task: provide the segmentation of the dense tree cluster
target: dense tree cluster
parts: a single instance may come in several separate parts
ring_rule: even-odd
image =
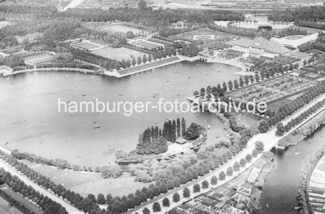
[[[194,91],[193,93],[195,97],[200,97],[203,99],[211,100],[212,98],[216,99],[224,97],[225,93],[234,90],[247,86],[255,82],[259,82],[262,79],[267,77],[263,76],[260,76],[257,72],[254,77],[254,75],[247,76],[249,75],[247,75],[243,78],[236,79],[232,81],[231,79],[227,82],[220,83],[215,86],[208,86],[205,88],[201,88],[200,91]]]
[[[30,168],[26,165],[18,161],[14,158],[1,152],[0,155],[2,159],[3,159],[18,170],[19,171],[39,185],[47,189],[50,189],[54,193],[59,196],[60,196],[68,201],[74,206],[77,208],[86,212],[91,212],[98,210],[100,210],[98,206],[95,202],[93,202],[86,198],[84,198],[79,194],[72,191],[66,189],[64,186],[55,184],[55,183],[48,178],[42,175]]]
[[[270,15],[269,16],[270,19],[276,21],[293,21],[298,25],[308,27],[318,28],[325,29],[325,24],[321,22],[325,19],[325,6],[311,6],[309,7],[301,7],[292,9],[288,9],[284,11],[275,11]]]
[[[284,127],[282,123],[280,123],[278,124],[276,133],[278,136],[282,136],[285,133],[289,131],[296,126],[302,122],[307,118],[317,111],[318,110],[323,107],[324,107],[325,102],[324,101],[320,101],[322,102],[319,102],[310,108],[306,111],[301,114],[297,117],[289,121]]]
[[[9,4],[4,3],[0,5],[0,12],[4,13],[5,14],[13,13],[20,14],[33,14],[37,16],[41,16],[46,17],[54,15],[57,11],[58,10],[54,7],[44,6],[37,6],[25,5],[14,3],[7,3]]]
[[[194,140],[200,137],[200,136],[205,134],[205,128],[200,125],[196,123],[191,123],[191,124],[188,128],[184,134],[184,138],[187,140]]]
[[[280,122],[286,117],[294,112],[303,106],[308,103],[316,97],[324,93],[325,93],[325,82],[323,81],[322,81],[315,86],[310,88],[303,94],[294,100],[289,103],[282,106],[278,108],[277,112],[273,113],[270,118],[261,122],[258,127],[260,132],[264,133],[268,131],[270,127],[274,126]]]
[[[12,206],[16,208],[24,214],[35,214],[35,213],[18,200],[16,199],[12,196],[6,192],[2,190],[0,190],[0,197],[6,200],[10,205],[11,206]]]
[[[176,139],[183,136],[186,130],[186,123],[184,118],[180,119],[180,118],[175,119],[177,120],[169,120],[165,122],[162,129],[161,128],[157,126],[146,129],[139,137],[139,142],[137,146],[136,151],[138,154],[153,154],[151,153],[157,154],[161,153],[166,152],[168,148],[167,145],[167,141],[172,142],[176,142]]]
[[[188,45],[184,45],[180,48],[179,52],[180,54],[185,56],[192,57],[197,56],[200,50],[196,45],[192,44]]]
[[[18,56],[6,56],[8,57],[0,58],[0,64],[8,66],[13,68],[21,66],[25,66],[25,63],[22,57]]]
[[[9,172],[7,172],[2,168],[0,168],[0,180],[8,185],[13,191],[21,193],[23,196],[31,200],[37,204],[41,207],[45,214],[55,214],[53,213],[62,214],[68,214],[64,207],[63,207],[46,196],[43,195],[35,190],[31,187],[27,185],[17,177],[16,176],[12,176]],[[50,209],[56,212],[51,212],[49,211]]]
[[[63,13],[57,14],[60,16],[80,18],[83,21],[90,21],[103,22],[119,20],[121,21],[132,22],[147,26],[157,27],[158,28],[170,25],[172,23],[185,20],[189,22],[198,23],[210,23],[216,20],[243,20],[244,18],[242,14],[234,12],[224,11],[217,11],[205,10],[207,11],[197,10],[180,9],[174,10],[165,10],[161,9],[157,10],[153,10],[149,7],[144,8],[137,8],[139,9],[131,8],[110,8],[109,10],[89,9],[72,9]]]

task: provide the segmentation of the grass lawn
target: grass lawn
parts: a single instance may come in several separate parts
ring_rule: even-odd
[[[146,54],[141,52],[126,48],[122,47],[123,48],[114,48],[108,46],[101,48],[91,52],[93,53],[106,58],[113,59],[118,61],[132,59],[130,58],[135,57],[137,60],[137,57],[141,57],[144,55],[148,55]]]
[[[212,30],[208,28],[201,28],[199,29],[182,33],[170,36],[169,38],[174,40],[181,39],[189,40],[193,41],[194,40],[194,36],[210,35],[214,35],[216,40],[229,40],[235,36],[227,33]]]
[[[113,33],[122,33],[126,34],[129,31],[133,32],[135,34],[139,34],[148,33],[147,31],[134,27],[128,26],[124,24],[120,23],[116,23],[98,22],[89,22],[85,24],[84,25],[84,26],[90,29],[102,32]]]
[[[128,174],[123,174],[120,178],[114,179],[116,178],[103,179],[100,174],[96,173],[77,172],[70,170],[64,170],[58,169],[54,167],[46,166],[38,164],[31,163],[27,161],[23,161],[35,170],[43,175],[51,178],[51,180],[58,184],[62,184],[67,188],[79,193],[85,196],[91,193],[95,195],[99,193],[107,194],[111,194],[114,196],[123,196],[128,194],[133,193],[137,190],[149,185],[150,184],[139,183],[141,182],[135,182],[133,177]]]

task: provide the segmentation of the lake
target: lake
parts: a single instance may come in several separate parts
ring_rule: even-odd
[[[114,155],[117,150],[129,151],[135,149],[138,139],[138,135],[147,127],[153,125],[161,125],[167,119],[173,119],[177,117],[185,117],[188,123],[195,122],[213,127],[223,127],[219,120],[202,113],[186,113],[182,114],[151,111],[147,113],[138,113],[126,118],[122,113],[77,113],[73,114],[58,112],[58,99],[69,101],[93,100],[97,98],[102,101],[149,101],[156,102],[161,98],[172,101],[176,100],[185,101],[186,97],[191,96],[193,90],[209,85],[215,85],[238,77],[240,72],[238,68],[219,64],[195,64],[181,63],[152,71],[143,73],[123,79],[116,79],[68,72],[64,73],[48,72],[33,73],[0,79],[0,135],[0,144],[8,148],[33,153],[46,157],[64,159],[76,164],[93,165],[102,165],[114,160]]]

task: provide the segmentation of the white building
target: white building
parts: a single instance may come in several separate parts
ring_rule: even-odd
[[[238,51],[245,53],[244,55],[249,56],[259,57],[263,56],[264,57],[273,58],[277,56],[284,55],[290,52],[290,50],[286,48],[282,45],[276,42],[265,39],[266,38],[261,38],[250,39],[246,38],[242,38],[237,40],[234,40],[227,43],[231,45],[232,45],[232,49]]]
[[[306,43],[316,41],[319,35],[318,33],[313,33],[315,34],[305,35],[298,35],[290,36],[279,38],[275,38],[275,37],[271,39],[271,40],[281,44],[287,47],[292,48],[297,48],[301,45],[306,44]]]

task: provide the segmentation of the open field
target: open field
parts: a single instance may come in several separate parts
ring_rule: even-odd
[[[210,36],[208,35],[214,36],[214,39],[217,40],[222,40],[226,41],[231,39],[235,37],[234,35],[222,32],[212,30],[208,28],[201,28],[199,29],[182,33],[170,36],[169,39],[178,40],[186,40],[193,41],[198,38],[201,37]]]
[[[88,22],[84,24],[85,27],[89,29],[101,32],[112,33],[121,33],[125,34],[130,31],[137,35],[144,35],[148,34],[148,31],[139,28],[133,27],[122,23],[118,23],[100,22]]]
[[[144,55],[148,55],[146,54],[141,52],[126,48],[123,47],[119,48],[114,48],[107,46],[104,47],[93,51],[92,52],[92,53],[103,57],[119,61],[124,60],[129,60],[132,58],[138,59],[137,58],[137,57],[141,57]]]
[[[97,43],[93,42],[92,42],[88,40],[80,40],[82,41],[74,42],[70,45],[77,48],[79,48],[89,50],[89,51],[100,48],[103,46]]]
[[[129,43],[137,47],[143,48],[149,50],[157,49],[165,47],[164,46],[164,45],[159,43],[145,40],[136,40]]]
[[[53,167],[37,164],[32,163],[27,161],[23,161],[35,170],[43,175],[51,178],[55,183],[64,185],[67,188],[86,196],[90,193],[95,194],[101,193],[106,194],[111,194],[114,196],[123,196],[128,194],[133,193],[137,190],[149,185],[151,184],[146,184],[134,181],[135,177],[133,177],[128,174],[124,174],[118,178],[112,178],[106,179],[102,178],[100,174],[96,173],[77,172],[70,170],[63,170]]]

